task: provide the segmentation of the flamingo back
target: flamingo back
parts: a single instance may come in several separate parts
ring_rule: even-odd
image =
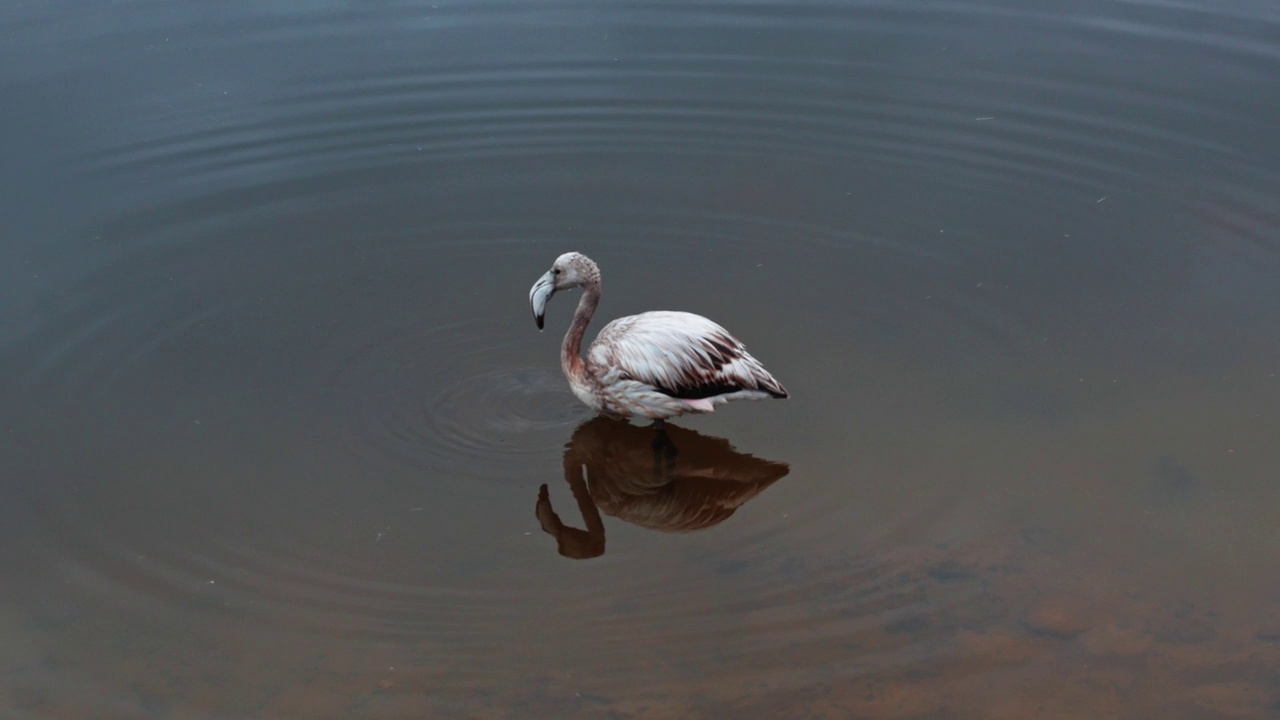
[[[695,401],[710,399],[788,397],[787,391],[747,350],[745,346],[720,325],[700,315],[675,311],[653,311],[614,320],[602,329],[587,353],[587,362],[597,373],[604,385],[634,381],[647,385],[668,396],[688,401],[691,408],[711,409],[713,403],[700,403]]]

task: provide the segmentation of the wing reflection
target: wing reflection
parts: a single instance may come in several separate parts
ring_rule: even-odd
[[[605,550],[605,532],[600,512],[640,526],[664,532],[690,532],[714,526],[732,515],[737,508],[789,473],[789,465],[760,459],[736,451],[727,440],[666,424],[665,432],[599,416],[578,426],[564,451],[564,473],[587,529],[566,526],[551,506],[547,485],[541,485],[535,511],[544,531],[556,538],[560,555],[579,559],[601,556]]]

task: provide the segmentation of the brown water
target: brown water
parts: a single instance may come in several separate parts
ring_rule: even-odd
[[[1280,718],[1280,9],[1267,2],[766,2],[90,3],[55,0],[0,8],[0,718]],[[791,391],[791,400],[739,405],[676,423],[674,463],[655,455],[645,429],[592,420],[560,377],[557,346],[576,297],[554,299],[541,335],[528,314],[527,289],[560,252],[586,251],[605,273],[600,320],[659,307],[703,313],[733,330]]]

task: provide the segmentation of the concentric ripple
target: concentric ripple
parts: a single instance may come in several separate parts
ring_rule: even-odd
[[[587,416],[552,359],[541,367],[509,367],[501,360],[516,354],[514,337],[500,343],[498,328],[509,323],[464,322],[441,327],[407,326],[361,349],[336,371],[335,387],[349,395],[345,410],[353,435],[362,442],[361,455],[385,456],[412,469],[438,471],[446,476],[526,480],[529,466],[553,466],[571,429]]]

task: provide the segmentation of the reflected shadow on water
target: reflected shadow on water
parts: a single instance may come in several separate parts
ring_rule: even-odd
[[[605,531],[601,512],[639,526],[664,532],[689,532],[716,526],[789,472],[788,464],[761,459],[736,451],[728,441],[668,424],[663,430],[597,417],[578,426],[564,452],[564,474],[585,524],[586,530],[565,525],[552,507],[547,484],[541,485],[535,511],[544,531],[556,538],[559,554],[576,559],[595,558],[605,553]]]

